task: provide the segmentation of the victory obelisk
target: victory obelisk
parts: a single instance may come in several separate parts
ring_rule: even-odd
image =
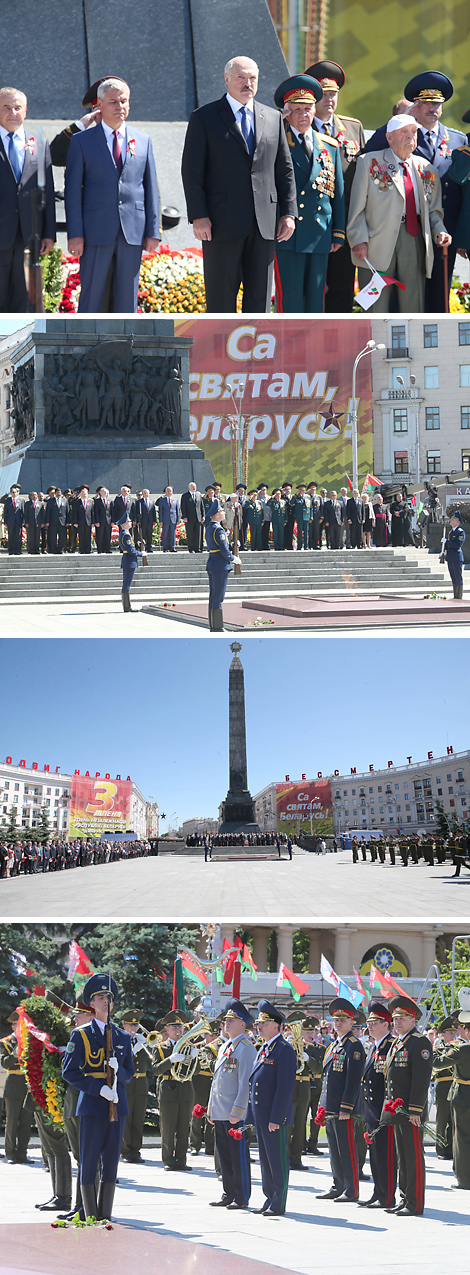
[[[230,646],[233,656],[229,671],[229,788],[223,807],[223,821],[219,829],[220,833],[235,833],[248,832],[259,833],[260,829],[255,820],[254,803],[247,785],[244,671],[239,656],[241,649],[240,643],[234,641]]]

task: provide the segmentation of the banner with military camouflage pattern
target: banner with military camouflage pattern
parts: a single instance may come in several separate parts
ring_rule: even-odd
[[[241,396],[241,417],[246,430],[248,465],[247,477],[238,469],[237,477],[253,488],[264,481],[270,490],[288,480],[295,486],[314,480],[329,491],[346,485],[344,475],[352,472],[352,372],[355,358],[371,338],[370,318],[324,318],[271,316],[174,319],[177,336],[194,336],[194,344],[190,351],[190,437],[201,447],[225,493],[233,491],[234,479],[230,418],[237,418]],[[356,392],[358,416],[358,465],[360,481],[373,468],[371,358],[365,357],[358,365]],[[329,419],[332,402],[334,419]]]
[[[332,812],[331,783],[328,778],[323,780],[294,782],[288,781],[276,784],[277,831],[289,833],[300,829],[307,833],[329,833],[333,831]]]
[[[69,833],[70,837],[99,837],[106,832],[123,833],[130,829],[132,784],[130,780],[109,780],[96,777],[73,775],[72,780]]]

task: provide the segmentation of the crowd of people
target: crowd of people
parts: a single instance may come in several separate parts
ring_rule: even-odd
[[[13,1031],[1,1041],[1,1066],[7,1071],[5,1153],[8,1163],[28,1163],[27,1152],[34,1114],[45,1161],[51,1169],[52,1198],[36,1206],[64,1217],[111,1218],[120,1155],[127,1163],[141,1163],[149,1090],[155,1088],[158,1100],[162,1167],[167,1171],[188,1172],[187,1156],[215,1156],[215,1169],[222,1184],[222,1197],[211,1202],[212,1207],[248,1209],[251,1195],[250,1142],[257,1141],[264,1199],[253,1211],[281,1216],[286,1211],[289,1171],[307,1170],[303,1156],[325,1154],[317,1139],[324,1125],[332,1175],[331,1187],[312,1198],[389,1211],[398,1215],[422,1215],[425,1203],[425,1135],[434,1139],[438,1158],[453,1162],[455,1185],[470,1190],[470,1150],[467,1088],[470,1071],[470,1011],[461,1008],[435,1022],[426,1033],[421,1027],[422,1010],[408,995],[396,995],[389,1001],[372,1000],[364,1013],[344,997],[334,997],[325,1019],[298,1004],[287,1014],[264,998],[254,1011],[237,998],[228,999],[220,1015],[205,1018],[197,997],[189,1012],[176,1009],[164,1015],[149,1033],[140,1022],[146,1011],[127,1006],[119,1014],[120,1028],[110,1021],[119,995],[111,975],[93,974],[73,1009],[59,1001],[71,1028],[69,1044],[61,1049],[66,1090],[61,1120],[50,1126],[30,1093],[18,1053],[18,1008],[8,1018]],[[363,1168],[369,1150],[373,1194],[359,1201],[359,1182],[368,1178]],[[97,1048],[105,1033],[108,1079],[103,1083],[102,1049]],[[430,1097],[437,1108],[435,1126],[426,1125]],[[75,1199],[72,1206],[71,1153],[77,1164]],[[108,1118],[111,1103],[118,1117],[113,1126]]]
[[[424,70],[396,89],[399,95],[388,118],[367,140],[361,120],[338,113],[338,97],[347,79],[343,68],[331,60],[318,61],[301,74],[287,77],[276,89],[273,105],[257,103],[259,67],[250,57],[236,56],[227,61],[221,78],[222,98],[195,109],[189,121],[182,157],[182,175],[188,220],[202,248],[207,311],[235,313],[239,286],[243,283],[243,311],[260,314],[270,309],[275,272],[277,311],[315,313],[327,310],[352,312],[356,271],[359,267],[359,288],[375,282],[374,310],[388,310],[392,291],[400,311],[444,311],[456,253],[470,250],[470,225],[467,192],[470,158],[466,132],[442,124],[441,116],[455,89],[447,74]],[[151,137],[129,125],[130,87],[120,76],[97,79],[82,99],[86,113],[66,127],[45,150],[45,196],[39,217],[38,245],[43,253],[51,252],[56,236],[55,201],[52,165],[65,166],[65,208],[69,253],[80,261],[81,313],[137,312],[141,252],[157,250],[161,236],[158,189]],[[0,244],[5,260],[0,295],[2,311],[25,311],[27,302],[23,257],[32,237],[31,192],[36,187],[42,138],[25,126],[28,101],[22,89],[0,88],[2,187],[5,226]],[[448,256],[448,282],[444,273],[443,250]]]
[[[413,506],[399,491],[388,506],[379,491],[373,496],[343,487],[329,492],[312,481],[295,485],[286,480],[270,492],[266,482],[248,490],[242,482],[232,494],[223,494],[219,483],[208,484],[202,494],[193,481],[179,497],[169,485],[161,496],[151,496],[149,489],[137,490],[133,496],[130,485],[123,485],[118,495],[112,496],[105,487],[99,487],[93,496],[86,484],[64,492],[52,485],[45,493],[32,491],[25,500],[18,484],[13,484],[3,502],[3,522],[9,556],[19,556],[24,548],[29,555],[77,553],[91,554],[95,547],[98,554],[109,554],[118,543],[118,526],[127,514],[134,544],[148,554],[159,548],[164,552],[175,552],[178,546],[186,548],[189,553],[202,553],[206,547],[205,535],[215,499],[224,513],[223,525],[232,546],[236,538],[239,551],[283,550],[364,549],[413,545]]]
[[[36,840],[17,840],[13,842],[0,841],[0,879],[4,879],[16,877],[112,863],[122,860],[146,857],[155,853],[155,843],[144,840],[112,841],[76,838],[69,841],[51,839],[42,843]]]

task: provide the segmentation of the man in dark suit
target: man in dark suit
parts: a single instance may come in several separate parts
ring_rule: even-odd
[[[31,492],[24,506],[24,525],[26,526],[27,542],[27,550],[28,554],[39,555],[40,550],[41,534],[45,518],[45,512],[43,503],[39,500],[37,492]]]
[[[92,519],[95,529],[96,544],[98,553],[111,553],[112,507],[109,497],[109,492],[107,488],[103,486],[97,489],[97,493],[93,502],[93,512]]]
[[[181,519],[179,505],[177,500],[173,495],[173,487],[167,486],[163,495],[158,502],[158,515],[159,521],[162,527],[162,546],[163,552],[176,552],[176,528]]]
[[[132,503],[131,496],[131,489],[130,485],[122,485],[120,494],[116,496],[112,502],[112,522],[117,525],[120,521],[125,512],[132,521],[131,514]]]
[[[358,489],[353,489],[352,494],[346,502],[346,518],[348,523],[350,534],[350,548],[362,548],[362,528],[364,521],[364,504],[360,496]]]
[[[198,491],[195,483],[191,481],[188,485],[188,491],[183,493],[181,499],[181,515],[186,527],[188,553],[201,553],[203,548],[203,530],[205,518],[205,512],[202,494]]]
[[[130,90],[122,80],[109,79],[101,81],[97,95],[101,110],[101,122],[95,127],[76,134],[72,138],[67,158],[65,180],[65,198],[69,253],[80,258],[81,292],[78,310],[86,313],[101,312],[111,267],[113,271],[115,313],[136,312],[139,274],[142,252],[157,249],[160,238],[158,189],[151,140],[147,135],[126,127],[129,105]]]
[[[62,554],[64,549],[67,519],[70,512],[69,502],[63,497],[60,487],[48,488],[48,497],[45,510],[45,519],[44,526],[47,532],[48,549],[50,553]]]
[[[143,489],[140,497],[136,497],[133,508],[132,518],[135,528],[134,543],[139,544],[139,537],[142,540],[141,547],[145,549],[146,553],[153,553],[152,540],[153,528],[157,521],[157,514],[155,501],[150,499],[150,493],[149,489]]]
[[[10,556],[21,554],[22,540],[22,530],[24,519],[24,503],[20,496],[21,487],[18,485],[12,485],[9,493],[4,502],[4,520],[7,527],[8,537],[8,552]]]
[[[258,1016],[255,1023],[264,1042],[250,1076],[250,1106],[258,1142],[263,1191],[266,1198],[261,1208],[253,1211],[270,1215],[282,1215],[285,1211],[288,1186],[289,1168],[287,1152],[287,1126],[293,1123],[293,1099],[297,1062],[296,1053],[279,1032],[284,1021],[282,1014],[268,1000],[261,1000],[258,1005]]]
[[[250,59],[240,55],[226,63],[224,75],[227,92],[223,97],[196,110],[190,118],[183,152],[182,173],[187,205],[187,213],[197,239],[202,241],[207,311],[234,313],[239,286],[243,282],[243,312],[268,312],[271,302],[275,241],[282,242],[293,234],[297,212],[294,172],[280,113],[254,101],[258,85],[258,66]]]
[[[331,491],[329,499],[324,501],[323,516],[323,520],[324,524],[327,529],[328,547],[331,549],[340,549],[342,544],[342,530],[344,519],[343,508],[337,497],[336,491]]]
[[[38,186],[38,145],[36,135],[24,129],[28,101],[22,92],[7,86],[0,91],[0,311],[23,312],[27,310],[27,296],[24,269],[24,251],[32,237],[32,205],[31,194]],[[51,160],[47,142],[45,148],[45,204],[40,216],[40,253],[48,253],[52,249],[55,238],[55,207]]]
[[[74,508],[73,523],[78,532],[79,554],[91,554],[91,537],[93,521],[93,502],[89,497],[89,489],[88,485],[82,485],[79,492],[79,496],[75,503]]]

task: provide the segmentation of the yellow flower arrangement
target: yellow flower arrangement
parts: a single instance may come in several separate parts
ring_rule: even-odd
[[[49,1113],[55,1124],[62,1124],[63,1120],[58,1101],[58,1088],[56,1079],[51,1077],[47,1082],[45,1088],[47,1107]]]

